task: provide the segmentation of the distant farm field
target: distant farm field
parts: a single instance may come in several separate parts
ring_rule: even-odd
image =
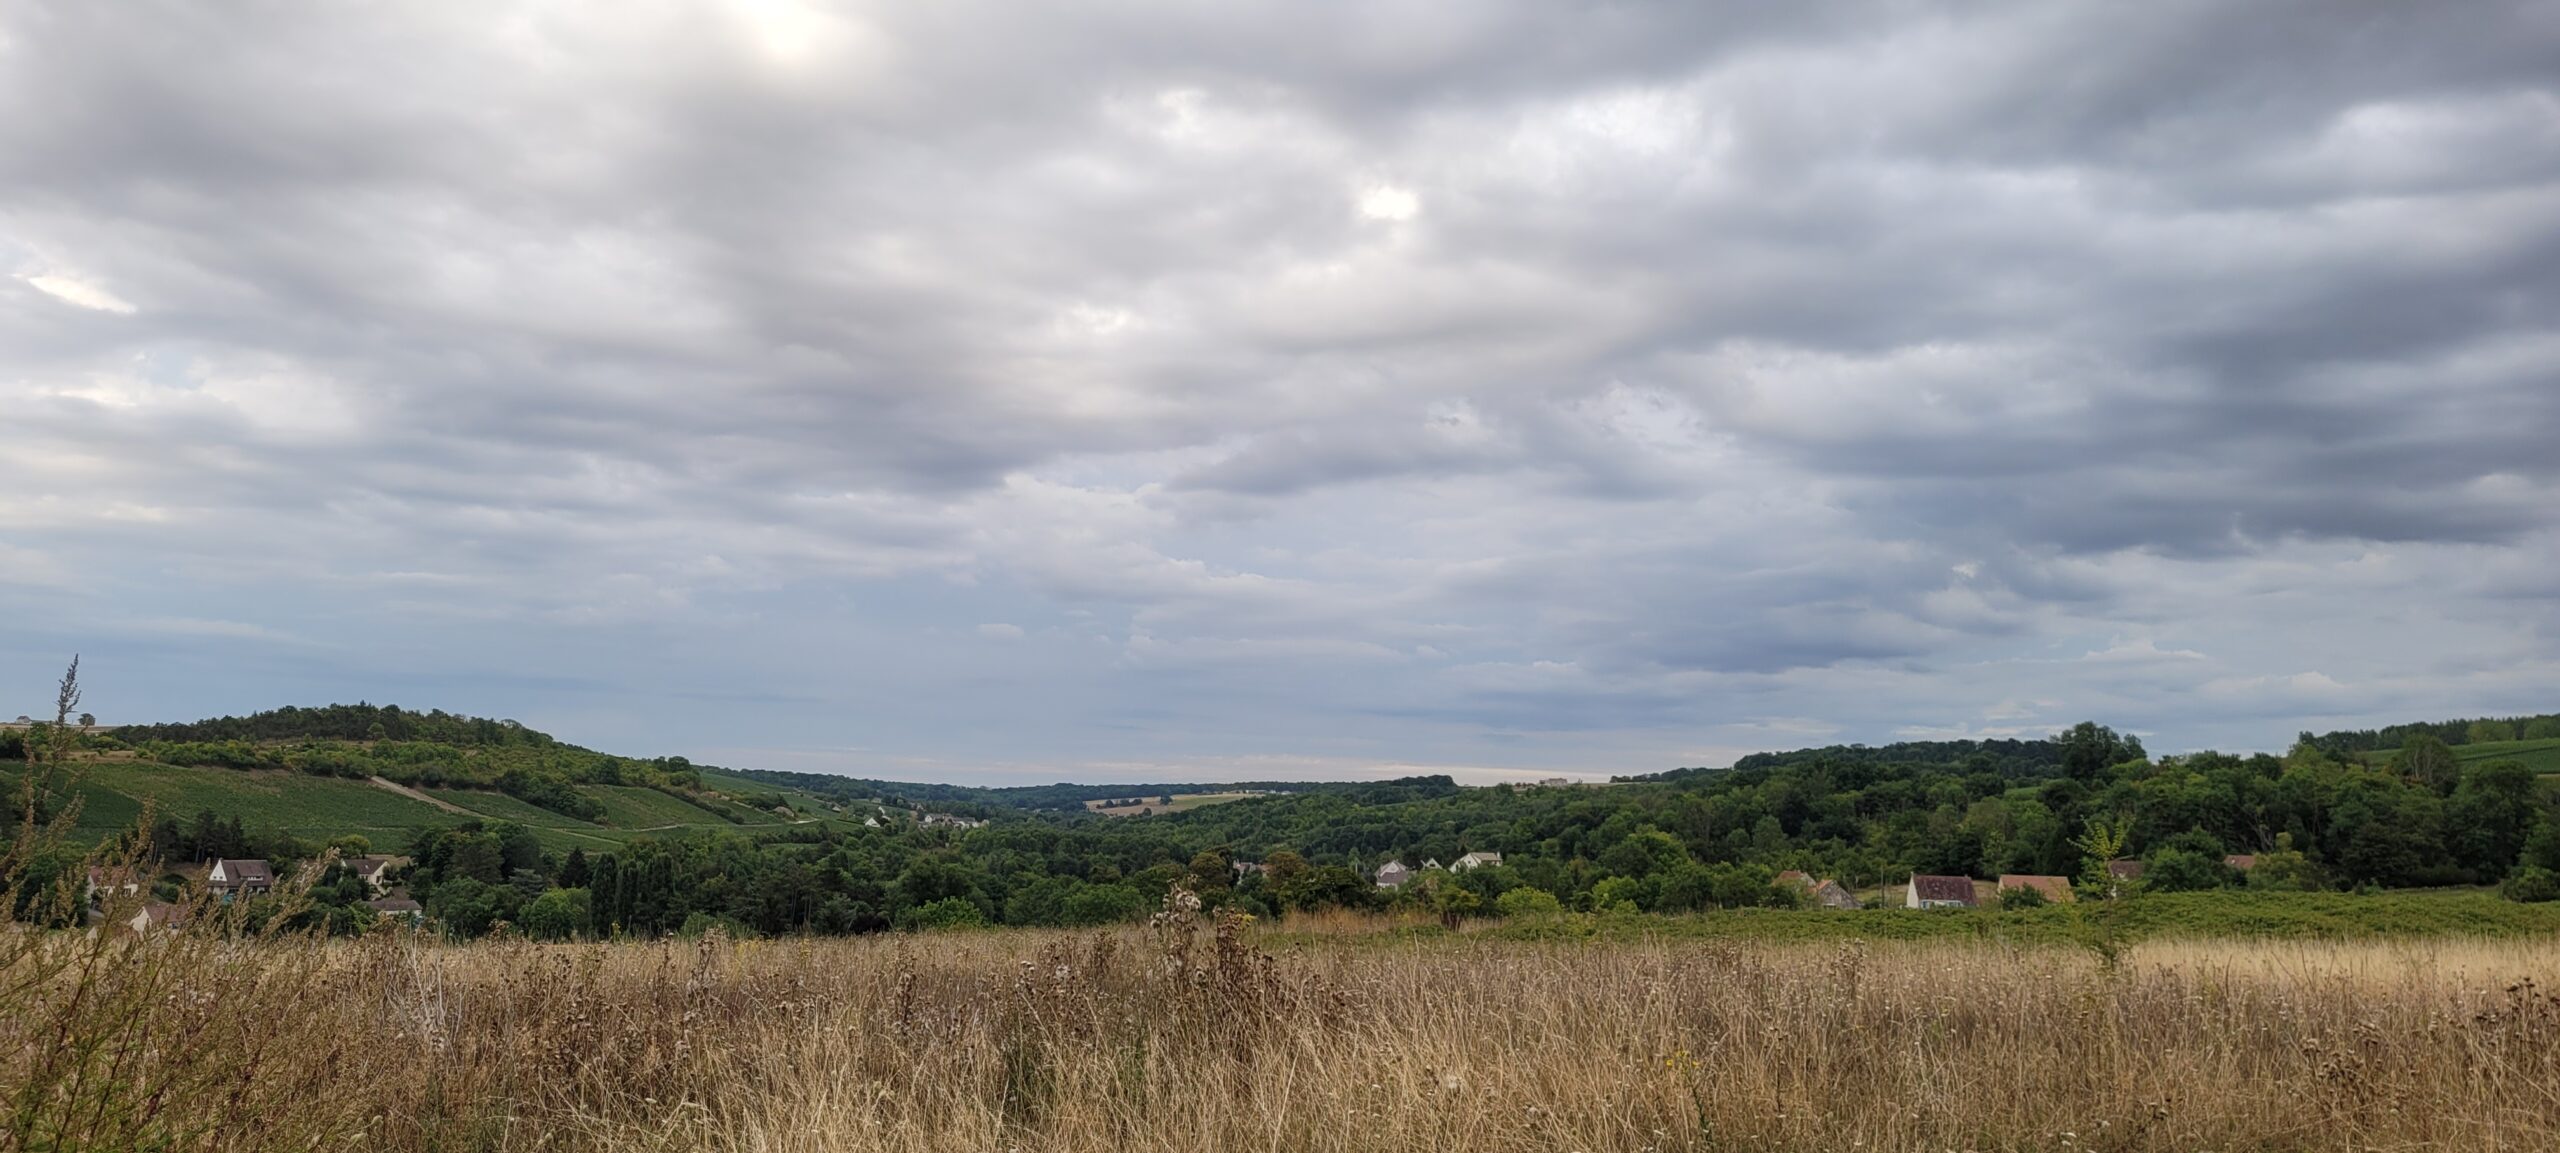
[[[1111,816],[1141,816],[1186,811],[1213,805],[1248,799],[1262,794],[1250,792],[1213,792],[1146,796],[1138,805],[1116,805],[1110,801],[1142,799],[1137,797],[1087,801],[1084,807],[1089,811]]]
[[[2450,746],[2457,761],[2465,765],[2502,760],[2519,761],[2538,774],[2560,774],[2560,738],[2478,743]],[[2369,763],[2384,767],[2396,760],[2398,750],[2382,750],[2363,755]]]

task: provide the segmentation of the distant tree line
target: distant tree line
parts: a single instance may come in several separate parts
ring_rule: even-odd
[[[2395,725],[2376,729],[2335,731],[2321,734],[2301,733],[2297,744],[2307,744],[2332,757],[2345,758],[2364,753],[2401,749],[2413,738],[2426,737],[2450,746],[2495,743],[2523,740],[2560,740],[2560,714],[2539,714],[2522,716],[2477,718]]]
[[[225,716],[190,722],[124,726],[117,732],[128,741],[204,742],[327,739],[346,741],[416,741],[458,746],[549,746],[559,744],[553,737],[513,721],[450,714],[439,710],[421,711],[362,703],[334,704],[314,708],[288,707],[241,716]]]

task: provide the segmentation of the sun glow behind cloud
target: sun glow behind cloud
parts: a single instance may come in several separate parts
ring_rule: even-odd
[[[130,316],[136,312],[135,306],[104,289],[74,278],[58,275],[37,275],[23,278],[29,285],[61,301],[86,309]]]

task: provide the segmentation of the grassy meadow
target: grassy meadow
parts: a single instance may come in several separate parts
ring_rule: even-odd
[[[1096,933],[1015,930],[821,940],[445,945],[391,932],[356,940],[233,939],[199,928],[146,939],[16,931],[0,941],[0,1101],[9,1149],[738,1151],[1425,1151],[1653,1153],[1669,1150],[2546,1150],[2560,1145],[2560,941],[2549,938],[2249,942],[2155,938],[2109,958],[2081,945],[1984,939],[1772,941],[1660,934],[1576,942],[1494,936],[1288,933],[1188,918]]]

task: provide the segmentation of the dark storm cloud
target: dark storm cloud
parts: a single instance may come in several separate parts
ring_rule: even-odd
[[[1325,755],[1466,760],[1471,740],[1573,730],[1630,759],[1757,734],[2064,724],[2089,711],[2205,739],[2285,710],[2507,707],[2553,669],[2516,639],[2560,628],[2535,564],[2559,534],[2560,18],[2550,5],[2030,5],[1079,5],[636,4],[596,9],[0,3],[0,466],[0,608],[62,620],[208,620],[238,637],[389,638],[383,660],[447,687],[519,643],[653,700],[766,695],[768,724],[832,742],[844,714],[911,751],[989,738],[958,685],[1008,684],[1053,703],[995,757],[1125,752],[1078,716],[1149,716],[1161,742],[1292,755],[1326,716],[1367,717]],[[2488,662],[2430,686],[2375,660],[2385,644]],[[2084,653],[2198,652],[2159,678]],[[2335,621],[2387,610],[2392,636],[2334,645]],[[412,620],[484,621],[504,642]],[[699,673],[654,672],[670,645]]]

